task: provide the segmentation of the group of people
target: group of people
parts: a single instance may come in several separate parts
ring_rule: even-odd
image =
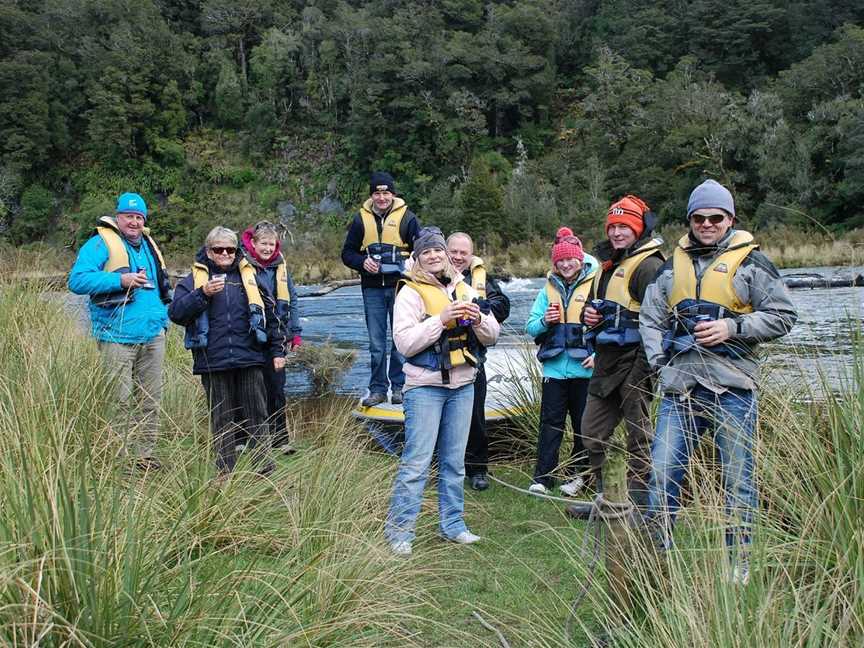
[[[285,356],[302,344],[295,289],[280,249],[279,232],[274,224],[262,221],[245,231],[240,243],[234,231],[218,225],[209,232],[187,276],[171,291],[162,254],[146,226],[148,208],[142,196],[128,192],[119,197],[114,215],[101,218],[92,237],[82,247],[67,281],[72,292],[88,296],[92,334],[110,374],[116,379],[119,405],[123,416],[120,426],[124,449],[139,470],[157,470],[162,466],[155,453],[168,319],[186,328],[184,344],[193,354],[193,373],[201,377],[209,408],[219,482],[224,482],[237,465],[237,447],[246,446],[257,474],[265,475],[273,470],[272,446],[288,454],[293,451],[285,425]]]
[[[737,227],[734,200],[727,187],[708,179],[691,192],[686,213],[688,229],[667,261],[653,232],[657,217],[640,197],[628,195],[610,205],[605,218],[606,238],[588,255],[572,229],[560,227],[551,248],[551,269],[532,306],[525,330],[536,341],[543,374],[537,460],[529,493],[546,496],[557,484],[565,495],[575,496],[588,487],[603,491],[603,467],[615,427],[623,422],[627,437],[628,491],[660,548],[669,548],[686,468],[702,435],[710,430],[720,453],[728,523],[727,544],[738,556],[733,577],[743,582],[749,577],[746,557],[756,500],[753,449],[757,410],[758,344],[787,334],[798,318],[784,283],[749,233]],[[264,221],[245,231],[240,246],[235,232],[218,226],[209,233],[188,276],[179,282],[172,300],[162,256],[146,227],[147,207],[138,194],[123,194],[113,218],[104,217],[78,257],[69,279],[70,290],[89,295],[93,335],[118,380],[121,402],[130,416],[126,446],[144,469],[159,467],[153,453],[167,318],[186,327],[186,340],[209,401],[219,475],[228,476],[237,462],[235,448],[242,435],[260,474],[271,472],[270,443],[285,445],[284,355],[301,344],[296,295],[280,249],[277,228]],[[476,491],[489,488],[484,359],[510,312],[510,301],[474,253],[472,237],[459,231],[446,238],[438,227],[422,226],[397,192],[391,174],[377,171],[370,178],[370,196],[350,223],[341,260],[360,274],[372,369],[362,407],[377,407],[388,400],[404,408],[405,442],[391,496],[384,532],[394,553],[409,556],[430,465],[437,459],[440,530],[445,538],[464,545],[480,540],[464,522],[464,480]],[[568,460],[558,460],[568,414],[575,437]],[[657,382],[662,398],[655,428],[648,414]],[[570,506],[567,512],[581,518],[585,507]]]
[[[751,234],[737,227],[734,200],[728,189],[710,178],[691,191],[686,212],[687,233],[677,243],[671,259],[663,257],[663,240],[653,234],[657,217],[640,197],[628,195],[610,205],[605,222],[606,239],[589,255],[570,228],[560,227],[551,248],[551,269],[532,306],[525,330],[536,341],[543,374],[536,466],[528,492],[546,496],[561,476],[560,491],[573,497],[590,485],[599,493],[603,491],[603,468],[615,428],[622,422],[626,431],[628,495],[646,521],[658,548],[670,548],[672,526],[680,506],[682,480],[702,434],[710,431],[719,450],[728,524],[726,542],[734,559],[733,580],[745,583],[749,577],[748,552],[753,516],[757,506],[753,452],[757,410],[758,344],[788,334],[798,316],[777,270],[759,250]],[[371,196],[353,222],[341,254],[345,264],[361,273],[373,371],[364,405],[370,408],[386,401],[389,385],[391,403],[405,403],[405,444],[391,496],[385,534],[395,554],[411,555],[414,530],[430,465],[437,452],[440,529],[443,536],[460,544],[481,540],[465,526],[463,480],[467,473],[472,489],[487,489],[488,444],[485,433],[485,349],[496,342],[501,324],[509,314],[509,300],[486,273],[468,234],[457,232],[446,239],[437,227],[423,227],[395,194],[393,178],[384,172],[372,175]],[[575,437],[568,461],[558,462],[568,414]],[[657,382],[662,399],[655,429],[649,411]],[[386,370],[387,319],[391,321],[393,346]],[[585,507],[572,505],[566,510],[575,517],[585,517]]]

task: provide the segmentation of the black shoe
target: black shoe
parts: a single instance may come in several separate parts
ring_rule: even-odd
[[[482,491],[488,489],[490,485],[487,474],[485,473],[480,473],[470,476],[470,487],[474,490],[478,491]]]
[[[592,509],[594,505],[593,502],[587,501],[567,505],[564,510],[568,516],[575,519],[584,520],[588,520],[590,517]]]
[[[137,458],[135,466],[136,468],[145,472],[159,470],[162,468],[162,464],[154,457],[149,456]]]
[[[387,398],[386,394],[382,393],[371,393],[361,401],[361,407],[372,407],[379,404],[386,402]]]
[[[390,402],[395,405],[403,403],[403,394],[401,389],[394,389],[391,394]]]

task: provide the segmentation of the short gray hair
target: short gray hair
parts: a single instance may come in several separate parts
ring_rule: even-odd
[[[216,226],[208,233],[205,239],[205,247],[209,249],[216,243],[224,241],[229,242],[236,247],[238,243],[237,234],[232,230],[223,226]]]

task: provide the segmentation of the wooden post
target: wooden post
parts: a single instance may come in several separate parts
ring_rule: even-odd
[[[628,527],[629,515],[623,515],[631,508],[627,484],[627,457],[626,446],[622,438],[623,427],[619,427],[613,436],[603,469],[604,506],[600,511],[609,517],[603,517],[606,527],[605,563],[608,577],[609,595],[616,609],[610,610],[610,616],[621,614],[623,622],[630,616],[631,604],[630,590],[632,569],[634,531]]]

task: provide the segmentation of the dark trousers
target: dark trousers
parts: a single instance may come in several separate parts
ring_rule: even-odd
[[[474,383],[474,393],[472,417],[465,456],[465,466],[466,474],[470,477],[476,474],[486,473],[488,469],[488,441],[485,414],[485,405],[487,389],[487,382],[484,365],[480,365]]]
[[[269,456],[271,442],[266,420],[266,389],[261,366],[201,374],[201,378],[210,408],[211,429],[213,436],[217,470],[221,473],[231,472],[235,468],[237,457],[235,448],[239,432],[243,431],[248,436],[247,447],[259,472],[265,474],[273,470],[274,466]]]
[[[285,388],[286,374],[284,370],[280,371],[273,370],[272,359],[263,369],[267,400],[267,420],[270,437],[275,448],[290,442],[287,434],[285,410],[286,405]]]
[[[600,480],[602,476],[602,467],[615,429],[623,419],[627,435],[628,469],[628,488],[631,498],[639,507],[647,506],[648,484],[651,470],[650,453],[653,431],[649,416],[649,407],[652,394],[642,387],[631,385],[625,381],[604,398],[589,394],[582,422],[583,444],[588,453],[591,466],[596,478]]]
[[[544,378],[542,385],[540,424],[537,452],[537,462],[534,474],[534,482],[541,483],[549,489],[555,484],[552,474],[558,466],[559,452],[564,434],[566,418],[569,413],[574,435],[572,450],[566,468],[566,474],[572,478],[588,468],[588,457],[584,447],[581,429],[588,391],[589,378],[562,379]]]

